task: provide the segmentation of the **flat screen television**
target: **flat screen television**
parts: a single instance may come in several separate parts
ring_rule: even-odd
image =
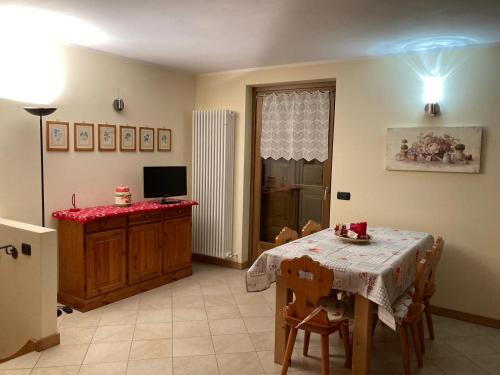
[[[144,198],[162,198],[162,203],[176,203],[177,201],[165,198],[186,195],[187,193],[187,189],[186,166],[164,166],[160,167],[144,167]]]

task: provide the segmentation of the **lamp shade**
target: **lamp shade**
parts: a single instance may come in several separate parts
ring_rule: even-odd
[[[33,115],[38,116],[46,116],[51,114],[55,112],[57,108],[50,108],[52,107],[47,108],[29,107],[25,107],[24,110]]]

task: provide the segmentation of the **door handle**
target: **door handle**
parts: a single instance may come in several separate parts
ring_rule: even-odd
[[[326,201],[328,197],[330,191],[330,187],[328,186],[324,188],[324,192],[323,199]]]

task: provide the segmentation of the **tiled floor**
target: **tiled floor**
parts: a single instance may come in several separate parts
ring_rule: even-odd
[[[280,366],[273,364],[274,326],[274,287],[260,293],[246,294],[243,272],[214,266],[195,264],[194,276],[84,314],[76,312],[59,318],[61,345],[39,353],[32,353],[0,365],[0,375],[154,375],[158,374],[249,375],[280,372]],[[435,317],[437,339],[433,342],[426,340],[427,352],[424,359],[424,369],[420,370],[414,365],[414,374],[434,374],[465,375],[500,374],[500,331],[445,318]],[[373,348],[372,374],[402,374],[400,348],[397,333],[378,325]],[[314,334],[311,338],[310,357],[301,356],[302,336],[298,337],[290,373],[301,375],[321,373],[319,339]],[[350,370],[343,369],[343,351],[338,335],[333,335],[330,340],[331,374],[350,374]]]

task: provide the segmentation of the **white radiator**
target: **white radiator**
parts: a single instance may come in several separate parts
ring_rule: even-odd
[[[209,111],[193,111],[193,134],[192,173],[193,199],[200,203],[193,208],[193,253],[224,259],[233,256],[232,241],[233,209],[234,142],[235,112],[227,110],[213,110]]]

